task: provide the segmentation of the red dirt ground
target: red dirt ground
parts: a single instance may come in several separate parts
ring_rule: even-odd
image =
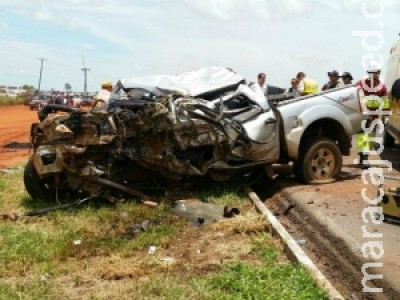
[[[38,121],[37,111],[30,111],[27,106],[18,105],[16,106],[12,106],[0,107],[0,168],[7,168],[14,167],[26,161],[29,155],[30,149],[26,148],[19,149],[13,148],[5,148],[5,145],[15,142],[16,143],[29,143],[30,126],[34,122]]]

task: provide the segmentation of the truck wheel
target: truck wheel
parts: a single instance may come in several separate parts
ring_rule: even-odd
[[[333,140],[326,138],[322,138],[322,139],[306,141],[300,153],[299,159],[294,166],[294,172],[299,180],[305,183],[314,183],[318,184],[332,182],[338,175],[341,170],[343,161],[342,155],[338,146]]]
[[[29,159],[29,160],[25,167],[24,172],[24,184],[27,191],[31,198],[35,200],[49,200],[52,194],[51,191],[40,178],[33,164],[33,163],[32,159]]]
[[[383,137],[383,144],[385,147],[392,148],[394,146],[395,142],[394,138],[390,135],[387,129],[387,127],[386,125],[384,130]]]

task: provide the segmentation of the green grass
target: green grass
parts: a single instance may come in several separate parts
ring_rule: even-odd
[[[23,104],[24,102],[24,98],[22,97],[14,97],[4,96],[0,96],[0,106],[18,105]]]
[[[51,287],[45,282],[38,280],[31,282],[17,282],[10,284],[5,284],[0,282],[0,300],[22,300],[20,299],[29,300],[55,299],[61,299],[62,295],[59,294],[57,295],[51,291]]]
[[[6,186],[6,181],[2,179],[0,179],[0,188],[1,192],[3,190],[5,190]]]
[[[258,266],[251,266],[242,262],[238,262],[225,270],[219,274],[213,275],[206,278],[193,280],[193,284],[197,290],[201,291],[206,295],[205,299],[272,299],[289,299],[305,300],[318,299],[328,299],[326,293],[316,287],[311,277],[303,268],[298,265],[288,262],[283,263],[277,260],[279,250],[268,247],[263,247],[262,243],[257,243],[258,251],[263,260],[263,264]]]
[[[242,184],[238,178],[232,178],[231,180],[220,182],[216,182],[209,179],[203,178],[198,184],[198,186],[194,193],[194,196],[205,202],[215,203],[216,204],[232,206],[232,205],[239,206],[244,204],[248,204],[248,200],[246,195],[243,190]]]
[[[179,283],[168,280],[159,280],[149,284],[144,287],[146,290],[145,295],[159,299],[202,299],[206,300],[219,299],[259,299],[274,300],[278,299],[287,300],[314,300],[328,299],[327,294],[318,288],[309,274],[300,266],[281,259],[283,258],[280,250],[270,243],[270,237],[265,234],[261,234],[254,239],[254,250],[261,259],[261,264],[253,265],[245,263],[239,261],[233,264],[225,265],[222,271],[202,277],[193,277],[185,283]]]
[[[248,258],[243,259],[235,258],[221,261],[221,267],[208,269],[191,265],[176,256],[177,264],[170,267],[163,266],[158,255],[167,255],[172,243],[186,242],[180,239],[183,233],[189,239],[192,231],[203,230],[202,237],[211,229],[188,227],[186,221],[173,214],[169,205],[163,203],[154,209],[131,201],[115,205],[104,202],[93,202],[83,206],[54,212],[38,217],[23,218],[15,222],[0,220],[0,299],[68,299],[72,298],[97,299],[298,299],[326,299],[325,294],[317,288],[308,274],[303,268],[289,262],[283,255],[278,242],[265,233],[253,235],[255,231],[233,231],[231,226],[222,225],[215,230],[224,232],[223,237],[209,241],[214,248],[224,243],[224,239],[244,241],[243,247],[252,245]],[[24,190],[21,170],[14,174],[0,174],[0,212],[33,210],[56,204],[33,201]],[[219,183],[204,180],[198,184],[194,195],[204,201],[243,208],[246,204],[251,208],[239,182],[235,180]],[[146,275],[129,275],[122,280],[101,280],[99,276],[107,273],[107,268],[111,268],[112,274],[137,269],[146,271]],[[141,223],[145,220],[150,220],[149,231],[132,230],[132,225]],[[147,252],[150,245],[157,246],[157,253],[151,257]],[[73,243],[80,239],[79,246]]]
[[[240,262],[220,274],[201,280],[195,280],[193,283],[196,289],[202,292],[206,299],[269,299],[273,300],[278,299],[284,299],[309,300],[314,299],[318,300],[323,299],[328,299],[326,295],[316,287],[313,284],[307,273],[301,267],[290,265],[280,265],[273,264],[269,261],[265,261],[265,265],[258,267],[249,266]]]
[[[92,203],[82,207],[78,207],[52,212],[45,216],[28,218],[21,222],[0,222],[0,275],[12,273],[24,265],[24,272],[29,272],[32,266],[50,262],[55,264],[72,257],[78,259],[99,255],[111,255],[116,254],[124,256],[132,255],[136,250],[145,248],[151,245],[160,245],[164,243],[185,225],[183,220],[171,213],[171,209],[162,205],[155,208],[151,208],[130,201],[114,205],[106,203]],[[24,190],[21,178],[22,172],[12,174],[0,174],[0,212],[28,210],[33,210],[55,205],[55,203],[37,202],[32,200]],[[150,220],[149,230],[144,232],[132,229],[132,225],[141,223],[145,220]],[[75,245],[74,240],[81,240],[81,245]]]
[[[3,266],[7,266],[7,263],[18,263],[25,266],[29,264],[48,261],[60,255],[63,250],[73,237],[73,233],[66,230],[60,231],[60,235],[52,234],[48,234],[42,230],[35,230],[20,228],[12,223],[5,223],[0,228],[0,242],[3,246],[0,250],[0,260]],[[45,245],[49,247],[42,247]]]

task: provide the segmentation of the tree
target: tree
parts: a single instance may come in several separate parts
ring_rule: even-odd
[[[22,89],[27,90],[34,90],[35,89],[34,86],[26,84],[25,83],[22,87]]]

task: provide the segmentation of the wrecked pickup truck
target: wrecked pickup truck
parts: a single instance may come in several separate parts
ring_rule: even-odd
[[[89,111],[48,104],[39,113],[40,123],[32,124],[31,135],[33,154],[25,168],[24,180],[27,191],[34,199],[52,197],[61,191],[95,193],[102,193],[112,199],[118,193],[125,193],[140,197],[141,191],[147,188],[162,186],[165,182],[183,180],[188,177],[209,175],[216,180],[224,180],[239,172],[246,173],[262,169],[272,177],[271,168],[273,163],[294,161],[294,172],[300,180],[306,182],[325,182],[337,176],[342,166],[342,155],[348,155],[351,144],[351,136],[360,130],[362,117],[357,87],[351,86],[319,94],[284,101],[274,106],[270,105],[260,89],[250,85],[237,73],[223,67],[209,67],[175,76],[154,76],[122,80],[116,86],[109,103],[99,108],[96,102]]]

